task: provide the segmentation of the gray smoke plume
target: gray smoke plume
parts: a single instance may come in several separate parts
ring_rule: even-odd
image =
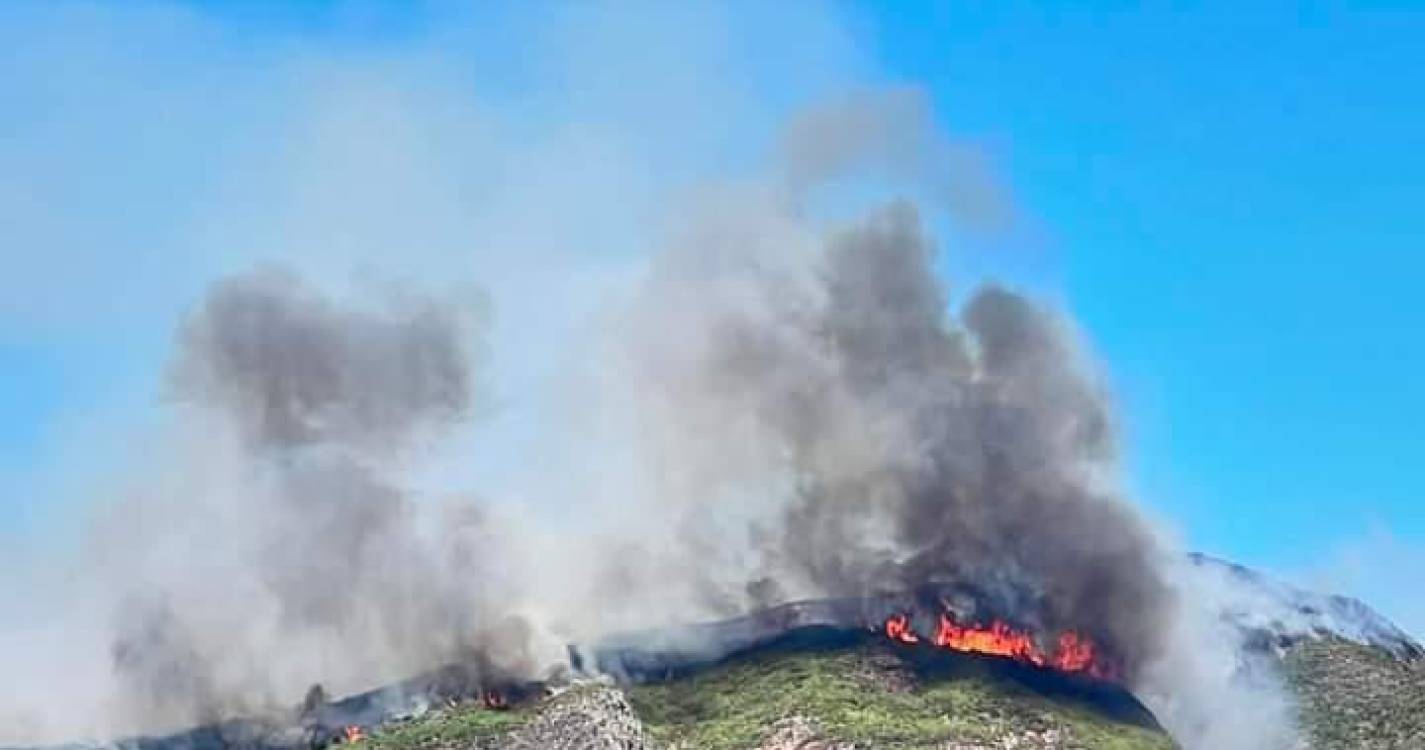
[[[422,509],[401,482],[402,457],[423,436],[438,436],[469,414],[476,395],[479,307],[408,296],[392,298],[384,310],[339,305],[281,271],[264,271],[220,280],[182,329],[173,369],[173,395],[213,430],[231,429],[237,438],[223,454],[237,489],[206,507],[199,501],[175,511],[213,523],[208,539],[182,539],[197,574],[155,581],[141,577],[123,582],[132,592],[118,600],[112,655],[127,713],[142,724],[202,721],[296,702],[297,687],[273,682],[271,660],[288,656],[309,641],[355,669],[310,669],[345,679],[344,689],[450,662],[484,665],[496,679],[533,672],[526,627],[512,613],[519,598],[505,589],[485,590],[488,583],[509,584],[512,573],[483,513],[474,505],[457,501],[427,529]],[[217,628],[203,616],[207,603],[224,598],[245,603],[251,610]],[[221,638],[225,629],[265,635],[249,654],[242,639]],[[125,513],[108,530],[118,536],[139,537]],[[217,576],[198,572],[209,566],[222,568]],[[485,654],[494,637],[499,647]]]
[[[390,314],[336,309],[330,302],[303,288],[298,279],[276,269],[226,279],[213,287],[199,314],[184,329],[174,379],[178,396],[221,406],[259,447],[290,448],[307,444],[338,444],[350,447],[396,448],[423,427],[444,424],[467,415],[473,394],[472,355],[456,307],[425,300],[404,298],[400,309]]]
[[[703,557],[698,589],[720,608],[746,609],[795,598],[951,587],[968,589],[980,616],[1007,617],[1046,636],[1067,628],[1086,633],[1122,663],[1125,679],[1184,747],[1247,750],[1290,748],[1296,738],[1278,685],[1241,667],[1239,641],[1216,620],[1215,599],[1179,575],[1172,547],[1116,489],[1116,454],[1110,402],[1065,319],[1011,290],[993,284],[971,291],[960,304],[946,294],[934,270],[934,249],[910,203],[894,202],[849,227],[821,232],[796,210],[798,195],[755,193],[713,203],[658,261],[619,333],[629,395],[618,402],[634,412],[658,496],[681,521],[682,539]]]
[[[910,588],[937,581],[971,583],[1014,611],[998,612],[1050,632],[1068,628],[1088,632],[1133,668],[1154,657],[1173,602],[1157,573],[1158,546],[1142,520],[1101,481],[1115,455],[1104,393],[1087,372],[1062,323],[1012,291],[990,286],[975,293],[954,320],[932,269],[933,247],[922,235],[914,208],[898,203],[826,241],[800,275],[769,271],[757,247],[698,247],[695,269],[663,269],[644,316],[677,325],[645,352],[667,413],[676,420],[666,430],[695,429],[683,440],[725,446],[754,441],[759,454],[778,458],[788,489],[777,515],[763,521],[760,549],[767,567],[757,586],[841,595]],[[670,360],[668,347],[693,348],[688,356]],[[708,416],[689,424],[679,414]]]
[[[922,191],[935,208],[952,214],[961,225],[983,230],[1003,230],[1014,218],[1013,205],[1005,189],[995,177],[982,148],[947,136],[935,121],[933,110],[923,90],[912,86],[858,91],[809,108],[796,114],[784,129],[780,141],[779,158],[784,182],[793,193],[803,193],[826,184],[848,179],[870,179],[912,186]]]

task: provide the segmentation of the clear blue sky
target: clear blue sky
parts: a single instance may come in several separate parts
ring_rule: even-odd
[[[1362,6],[1250,3],[1130,5],[897,2],[837,5],[829,13],[856,52],[855,83],[912,83],[926,88],[948,128],[987,145],[1044,247],[1047,267],[1026,273],[1068,304],[1111,377],[1121,404],[1129,480],[1145,505],[1178,528],[1194,548],[1359,593],[1422,632],[1425,609],[1400,587],[1425,583],[1425,361],[1421,351],[1425,311],[1425,12],[1405,3]],[[146,388],[168,330],[120,338],[95,326],[96,320],[34,323],[32,305],[0,305],[0,439],[0,507],[18,528],[45,509],[29,467],[54,463],[52,435],[88,404],[100,409]],[[352,55],[382,54],[439,34],[444,12],[404,3],[182,4],[243,51],[214,64],[246,65],[295,41]],[[78,181],[43,194],[93,202],[96,194],[118,200],[100,216],[161,227],[168,208],[189,199],[190,189],[162,192],[140,179],[130,191],[123,169],[194,174],[211,154],[196,144],[214,131],[182,130],[137,162],[106,161],[107,172],[61,171]],[[521,72],[502,69],[501,55],[542,16],[528,10],[482,14],[481,47],[468,50],[477,81],[496,89],[518,89]],[[796,29],[758,28],[749,71],[766,70],[773,98],[798,99],[784,90],[815,73],[789,69],[801,40]],[[64,150],[71,131],[80,148],[92,148],[105,124],[69,122],[62,110],[55,121],[19,125],[57,132],[43,141],[0,124],[0,139]],[[49,74],[71,81],[73,72],[31,63],[0,91],[43,88]],[[112,94],[99,87],[91,94],[163,120],[162,96]],[[141,255],[109,265],[117,282],[100,293],[124,297],[127,274],[152,274]],[[0,252],[22,263],[64,251],[6,239],[0,227]],[[183,66],[210,55],[199,40],[190,48],[166,51],[181,78]],[[11,177],[0,192],[13,214],[30,188]],[[12,11],[0,19],[33,38],[32,13]],[[227,122],[245,115],[214,91],[213,106]],[[114,129],[148,122],[120,114]]]

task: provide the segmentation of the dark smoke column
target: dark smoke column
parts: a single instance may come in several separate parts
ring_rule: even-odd
[[[698,342],[685,357],[656,354],[659,396],[701,414],[747,415],[696,421],[703,441],[763,438],[768,455],[784,456],[793,489],[775,531],[758,533],[767,565],[756,591],[805,588],[806,581],[822,594],[844,595],[954,583],[979,592],[998,614],[1048,633],[1071,629],[1089,634],[1132,670],[1153,656],[1172,601],[1156,571],[1156,542],[1136,512],[1107,489],[1115,462],[1111,421],[1104,393],[1091,379],[1061,322],[1014,292],[993,286],[976,291],[955,318],[932,268],[933,252],[912,206],[896,203],[828,241],[801,276],[773,269],[753,252],[716,244],[735,233],[707,232],[713,246],[696,248],[695,268],[662,267],[650,295],[662,319],[681,323],[681,339]]]

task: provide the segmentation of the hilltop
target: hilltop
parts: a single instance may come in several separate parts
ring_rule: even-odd
[[[578,685],[555,696],[505,712],[492,712],[477,706],[455,707],[378,731],[369,741],[374,750],[510,750],[529,748],[599,748],[689,750],[847,750],[861,748],[961,750],[1103,748],[1115,750],[1168,750],[1175,745],[1128,693],[1109,686],[1085,683],[997,660],[946,653],[927,654],[869,640],[833,649],[790,646],[758,650],[683,678],[622,689],[596,682]]]

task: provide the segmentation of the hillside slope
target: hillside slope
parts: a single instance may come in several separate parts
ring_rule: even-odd
[[[597,750],[851,750],[930,748],[937,750],[1104,748],[1112,750],[1169,749],[1174,745],[1135,701],[1123,693],[991,660],[909,651],[890,644],[869,642],[835,649],[769,648],[690,675],[622,690],[603,683],[584,683],[558,695],[503,711],[490,711],[474,703],[452,707],[382,729],[364,743],[372,750]],[[1425,750],[1425,662],[1399,660],[1387,650],[1335,638],[1305,640],[1287,650],[1281,666],[1298,701],[1301,722],[1310,750]]]
[[[693,676],[621,690],[598,684],[584,684],[553,698],[504,713],[472,707],[457,708],[381,730],[368,741],[374,750],[460,750],[476,747],[492,750],[580,748],[737,750],[962,749],[1053,749],[1166,750],[1174,746],[1142,707],[1121,691],[1038,674],[1014,665],[954,655],[916,655],[887,645],[863,644],[836,649],[772,649],[737,658]]]
[[[1425,661],[1404,661],[1377,647],[1370,647],[1338,638],[1330,638],[1305,642],[1291,649],[1284,659],[1284,672],[1299,701],[1301,724],[1314,750],[1420,750],[1425,747]]]
[[[893,597],[796,602],[720,622],[621,636],[590,647],[570,647],[569,674],[658,680],[625,690],[586,680],[551,697],[520,701],[508,711],[483,709],[464,665],[452,665],[357,695],[302,706],[278,715],[232,719],[169,735],[72,744],[51,750],[295,750],[323,746],[355,726],[375,733],[363,742],[376,750],[509,750],[515,748],[723,748],[824,750],[886,748],[1165,748],[1173,746],[1146,711],[1128,692],[998,660],[976,658],[936,649],[908,649],[869,634],[868,626],[909,605]],[[1310,750],[1425,750],[1425,647],[1365,605],[1352,599],[1303,591],[1241,567],[1198,555],[1188,559],[1198,589],[1222,621],[1236,628],[1240,662],[1282,671],[1294,692]],[[548,684],[502,687],[507,696],[543,694]]]

